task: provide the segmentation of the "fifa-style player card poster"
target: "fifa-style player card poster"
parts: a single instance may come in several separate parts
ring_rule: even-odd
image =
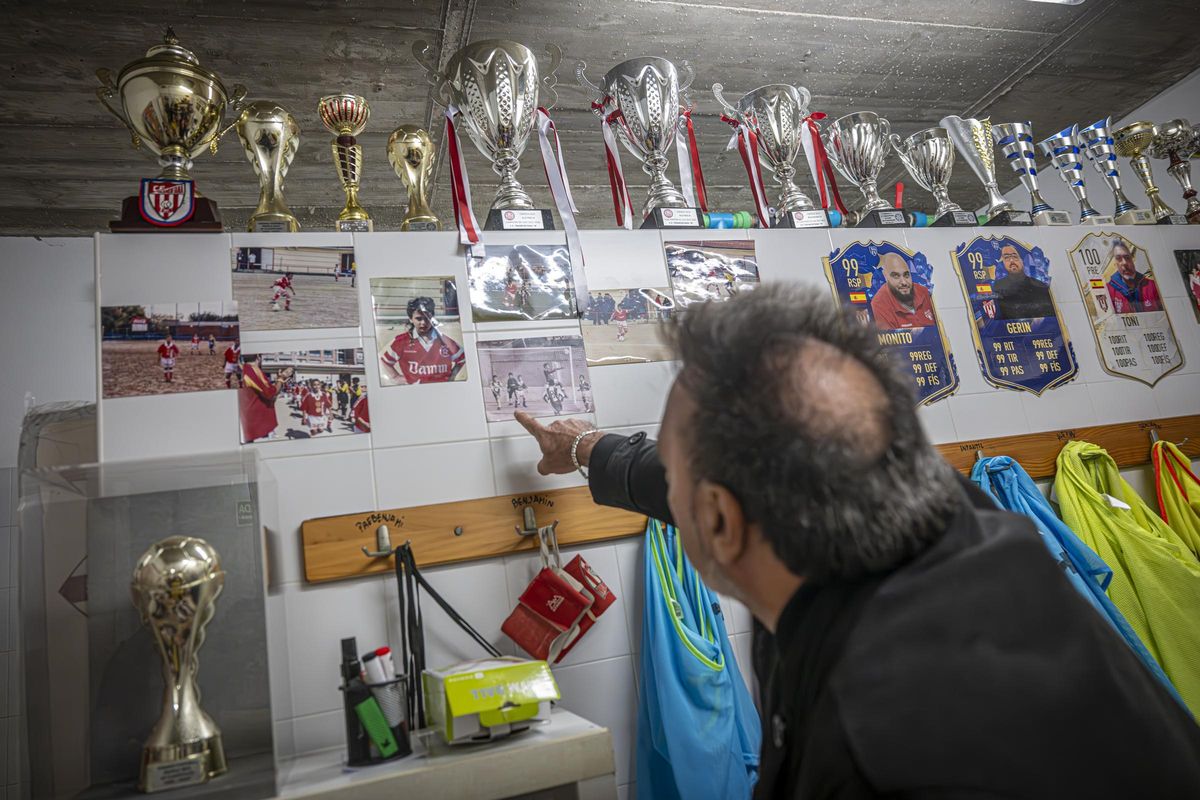
[[[1037,396],[1074,378],[1078,370],[1075,353],[1050,290],[1050,262],[1041,249],[1007,236],[979,236],[969,242],[961,244],[951,253],[972,319],[971,328],[979,364],[985,379],[996,387],[1030,392]]]
[[[363,348],[326,348],[278,352],[242,354],[239,418],[242,444],[332,437],[370,432]]]
[[[1200,323],[1200,250],[1188,249],[1190,250],[1175,250],[1174,254],[1188,292],[1189,303],[1195,316],[1197,322]]]
[[[370,286],[379,360],[380,386],[412,385],[466,380],[467,374],[457,288],[453,276],[415,277],[370,279]]]
[[[955,364],[947,341],[942,332],[932,296],[932,268],[925,256],[886,241],[881,243],[856,241],[832,252],[824,261],[826,273],[838,301],[853,310],[858,321],[876,329],[879,342],[913,382],[919,404],[930,404],[953,393],[959,382]]]
[[[664,335],[664,325],[670,320],[675,304],[668,287],[590,291],[588,307],[581,321],[587,363],[591,366],[652,362],[670,360],[673,355]]]
[[[101,308],[101,349],[102,395],[105,399],[237,388],[240,332],[237,302],[198,302],[158,304],[106,306]]]
[[[1182,357],[1156,281],[1147,251],[1118,233],[1097,232],[1086,235],[1068,254],[1089,316],[1105,370],[1111,374],[1136,380],[1152,386],[1165,375],[1182,366]]]
[[[574,290],[570,252],[565,245],[486,245],[481,248],[484,255],[467,256],[470,304],[476,322],[525,321],[575,318]]]
[[[489,422],[511,421],[516,410],[526,411],[536,417],[545,417],[595,412],[582,336],[574,335],[478,341],[478,352],[486,415]]]
[[[760,281],[754,241],[750,240],[712,240],[708,241],[672,241],[664,243],[666,262],[674,299],[681,311],[693,303],[725,300],[744,290],[753,289]]]
[[[356,288],[357,270],[352,247],[239,247],[231,252],[233,293],[243,316],[242,325],[246,331],[271,331],[301,329],[359,327],[358,294]]]

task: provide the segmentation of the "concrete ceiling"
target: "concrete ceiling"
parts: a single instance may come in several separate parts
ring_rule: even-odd
[[[585,59],[595,76],[624,58],[653,54],[691,62],[696,70],[694,115],[712,206],[723,211],[753,208],[739,157],[723,150],[730,134],[707,87],[721,81],[731,97],[765,83],[794,82],[812,91],[814,108],[835,117],[860,109],[879,112],[901,136],[936,124],[945,114],[1031,120],[1039,138],[1075,121],[1085,124],[1107,115],[1119,118],[1200,66],[1200,40],[1193,27],[1195,0],[1089,0],[1076,7],[1012,0],[617,0],[591,3],[567,0],[207,0],[84,2],[42,0],[36,4],[4,4],[0,20],[0,234],[90,234],[117,216],[122,198],[136,192],[139,177],[156,175],[153,159],[131,148],[128,134],[94,97],[96,67],[119,69],[160,39],[167,24],[228,85],[244,83],[252,98],[277,101],[297,116],[304,140],[287,178],[287,199],[306,230],[330,230],[342,201],[326,133],[315,112],[319,96],[341,90],[364,95],[371,105],[371,121],[361,137],[366,161],[361,197],[380,230],[396,229],[407,200],[386,158],[388,132],[402,122],[424,123],[441,146],[442,119],[411,52],[412,42],[424,38],[440,49],[442,63],[460,45],[480,38],[511,38],[540,51],[553,42],[565,49],[555,113],[583,227],[609,227],[612,213],[600,135],[586,92],[575,84],[573,63]],[[219,203],[228,229],[240,231],[258,199],[257,181],[236,140],[228,136],[217,155],[202,154],[193,170],[199,190]],[[496,185],[488,165],[464,139],[478,217],[485,215]],[[521,177],[539,205],[551,206],[534,143],[524,154]],[[984,200],[978,182],[960,159],[950,195],[967,208]],[[931,197],[908,178],[892,155],[880,186],[902,179],[909,185],[907,206],[932,210]],[[434,211],[449,221],[447,171],[439,168],[433,199]],[[623,163],[638,206],[645,195],[645,177],[627,153]],[[812,193],[806,169],[801,166],[800,187]],[[1002,188],[1016,183],[1000,166]]]

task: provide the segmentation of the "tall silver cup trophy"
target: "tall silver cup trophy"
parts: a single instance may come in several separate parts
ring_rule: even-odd
[[[1190,159],[1200,146],[1196,129],[1185,119],[1174,119],[1156,126],[1156,133],[1150,145],[1150,152],[1154,157],[1169,160],[1169,165],[1167,171],[1180,185],[1183,191],[1182,197],[1187,204],[1184,213],[1189,224],[1200,224],[1200,199],[1191,181]]]
[[[599,84],[594,83],[585,75],[586,63],[578,62],[576,69],[577,82],[594,93],[597,114],[614,119],[613,127],[620,142],[642,165],[642,169],[651,178],[647,198],[642,208],[643,227],[699,227],[698,214],[666,176],[669,160],[668,154],[678,132],[681,113],[681,96],[694,81],[694,71],[685,61],[682,65],[683,76],[674,63],[659,57],[640,57],[619,63],[606,73]]]
[[[903,213],[881,198],[878,192],[878,176],[885,162],[891,130],[889,121],[872,112],[857,112],[842,117],[829,123],[824,134],[826,151],[829,159],[841,174],[859,188],[866,200],[859,216],[856,227],[907,227],[907,222]]]
[[[1115,204],[1114,220],[1115,224],[1155,224],[1154,216],[1150,211],[1138,208],[1125,194],[1122,189],[1114,140],[1110,132],[1111,118],[1104,118],[1079,131],[1079,140],[1083,148],[1083,152],[1113,192]]]
[[[971,168],[984,186],[988,197],[988,205],[985,211],[987,218],[986,225],[1032,225],[1032,220],[1028,212],[1014,210],[1012,204],[999,192],[995,168],[995,147],[990,119],[963,118],[956,115],[949,115],[940,121],[940,126],[946,130],[959,153]]]
[[[151,792],[204,782],[227,771],[220,729],[200,706],[200,694],[197,684],[198,652],[204,641],[206,627],[215,614],[215,603],[225,583],[218,553],[203,539],[175,535],[154,543],[139,559],[132,574],[131,595],[144,623],[150,630],[162,660],[163,698],[161,714],[143,747],[139,786],[142,791]]]
[[[555,73],[561,60],[561,49],[554,45],[545,46],[550,63],[545,75],[541,75],[537,58],[529,47],[514,41],[491,39],[470,43],[453,54],[443,69],[439,68],[429,45],[423,41],[413,42],[413,53],[433,86],[435,101],[448,108],[453,107],[460,111],[470,139],[490,163],[500,182],[484,227],[488,230],[511,228],[526,229],[553,229],[553,215],[549,209],[538,209],[528,193],[516,177],[522,153],[534,128],[540,93],[544,90],[551,99],[543,105],[553,106]]]
[[[1035,225],[1070,225],[1070,216],[1064,211],[1056,210],[1045,200],[1040,191],[1031,122],[1012,122],[992,125],[992,137],[1011,167],[1018,175],[1019,179],[1030,195],[1032,220]]]
[[[932,193],[937,203],[932,226],[976,226],[977,220],[973,213],[964,210],[949,198],[947,185],[951,176],[954,159],[954,146],[945,130],[939,126],[923,130],[911,135],[902,141],[898,135],[893,133],[889,138],[893,148],[908,171],[921,186]]]
[[[745,94],[734,105],[725,98],[723,84],[717,83],[712,86],[713,93],[727,115],[753,131],[757,139],[759,163],[772,173],[781,189],[777,205],[779,224],[784,227],[817,227],[829,225],[826,216],[794,183],[796,169],[793,163],[802,150],[802,130],[809,113],[810,93],[806,88],[783,84],[765,85]]]
[[[1113,224],[1112,216],[1102,216],[1089,202],[1083,175],[1083,169],[1080,157],[1079,125],[1075,124],[1040,142],[1038,146],[1044,155],[1050,158],[1052,164],[1077,200],[1080,206],[1079,224],[1094,225]]]

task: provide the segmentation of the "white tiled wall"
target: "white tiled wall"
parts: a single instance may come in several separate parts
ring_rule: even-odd
[[[468,355],[468,381],[440,386],[379,388],[374,369],[367,370],[374,428],[372,435],[327,440],[331,452],[317,453],[282,445],[257,448],[262,462],[262,519],[269,541],[268,629],[277,748],[281,756],[342,745],[343,738],[337,670],[340,638],[354,635],[364,649],[386,642],[399,645],[395,580],[381,577],[311,587],[304,584],[298,526],[312,517],[582,484],[578,475],[544,478],[535,474],[536,447],[512,426],[491,426],[484,420],[473,342],[481,334],[464,305],[464,334]],[[909,249],[923,250],[935,268],[935,300],[958,365],[961,383],[956,395],[919,411],[933,441],[945,442],[1074,425],[1200,412],[1200,332],[1181,292],[1162,282],[1186,364],[1152,390],[1102,372],[1075,287],[1063,279],[1053,285],[1081,365],[1078,379],[1039,398],[990,388],[979,376],[960,288],[949,264],[949,248],[977,234],[975,230],[874,233],[905,238]],[[581,551],[617,594],[618,601],[557,671],[566,707],[613,728],[619,786],[631,795],[641,618],[642,546],[639,538],[582,547]],[[187,396],[105,402],[100,412],[107,459],[237,448],[233,394],[201,394],[202,405]],[[129,292],[179,276],[208,299],[221,299],[228,290],[229,246],[241,235],[174,238],[170,274],[134,237],[100,237],[101,296],[120,303]],[[377,234],[357,237],[355,244],[360,281],[361,329],[337,329],[329,334],[361,340],[369,364],[375,360],[368,282],[371,276],[455,274],[465,287],[465,266],[452,233],[415,235]],[[430,581],[489,639],[506,652],[514,647],[498,630],[532,573],[533,559],[525,555],[428,570]],[[654,436],[674,365],[650,364],[600,367],[591,370],[599,425],[626,434],[642,429]],[[598,285],[663,284],[662,239],[715,238],[714,234],[584,231],[584,240]],[[828,288],[821,261],[833,246],[868,233],[816,231],[754,232],[763,279],[797,281]],[[479,654],[431,602],[424,609],[431,664]],[[0,688],[13,671],[5,662],[8,631],[15,617],[12,567],[0,571]],[[734,648],[749,681],[749,613],[728,599],[723,604]],[[151,416],[188,414],[194,429],[165,437]],[[1170,246],[1200,246],[1200,234],[1173,230]],[[0,734],[6,730],[3,712],[12,712],[14,687],[0,694]],[[0,524],[0,557],[14,537]],[[1015,234],[1037,243],[1044,232],[1024,228]],[[307,244],[315,234],[289,235],[289,244]],[[46,289],[37,296],[49,305],[59,298]],[[90,358],[90,387],[95,385],[95,358]],[[6,759],[0,756],[0,785],[4,784]],[[1051,253],[1057,268],[1066,256]],[[9,484],[0,470],[0,491]]]

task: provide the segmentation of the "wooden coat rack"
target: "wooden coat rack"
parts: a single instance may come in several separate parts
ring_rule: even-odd
[[[531,508],[541,526],[558,520],[557,541],[564,546],[639,535],[645,530],[646,518],[640,514],[594,505],[587,487],[564,489],[320,518],[304,521],[301,530],[306,581],[315,583],[386,573],[394,570],[394,559],[387,555],[371,555],[411,540],[417,563],[422,566],[446,564],[538,550],[536,537],[518,533],[532,524],[525,511]],[[1006,455],[1016,459],[1034,479],[1053,477],[1058,454],[1067,441],[1079,439],[1104,447],[1122,469],[1149,463],[1152,432],[1164,440],[1181,443],[1187,456],[1200,458],[1200,414],[1154,420],[1082,427],[938,445],[940,452],[957,469],[968,474],[980,454],[984,456]],[[387,526],[391,546],[381,548],[377,538],[379,526]]]

